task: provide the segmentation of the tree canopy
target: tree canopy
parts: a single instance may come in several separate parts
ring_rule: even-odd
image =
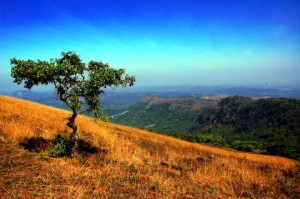
[[[48,61],[21,60],[14,58],[11,59],[11,63],[12,67],[11,74],[14,79],[14,83],[20,84],[24,83],[25,88],[30,89],[34,86],[53,84],[58,98],[64,102],[72,110],[72,114],[68,119],[67,126],[71,128],[73,132],[70,137],[72,141],[77,139],[77,127],[75,124],[75,120],[78,114],[89,113],[93,113],[97,119],[101,119],[103,115],[102,109],[100,103],[100,94],[104,93],[104,89],[108,87],[116,88],[122,86],[122,87],[133,86],[135,81],[135,76],[131,76],[125,73],[125,69],[116,69],[112,68],[106,63],[99,61],[91,61],[87,64],[84,63],[79,56],[73,51],[61,52],[61,58],[55,59]]]

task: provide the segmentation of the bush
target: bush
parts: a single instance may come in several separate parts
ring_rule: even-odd
[[[238,150],[242,151],[246,151],[251,152],[255,149],[261,149],[265,148],[264,144],[262,142],[256,141],[244,141],[236,140],[231,143],[231,147]]]
[[[198,143],[209,143],[221,146],[226,146],[226,142],[222,136],[217,134],[206,134],[202,135],[199,135],[195,138]]]
[[[54,146],[49,149],[48,152],[51,156],[56,157],[70,156],[72,153],[72,149],[74,146],[74,142],[72,142],[69,140],[65,138],[60,135],[57,135],[54,141]]]

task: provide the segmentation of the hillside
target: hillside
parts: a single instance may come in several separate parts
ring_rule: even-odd
[[[148,106],[149,107],[155,105],[167,104],[170,107],[168,107],[170,110],[178,108],[185,108],[194,110],[198,110],[205,107],[209,107],[214,106],[217,104],[216,100],[205,99],[201,99],[193,97],[170,98],[164,98],[159,96],[151,95],[147,95],[138,103],[143,104],[144,104]]]
[[[221,101],[218,106],[209,108],[202,111],[197,120],[197,125],[194,126],[192,131],[195,141],[202,142],[210,142],[225,146],[229,146],[236,149],[241,150],[252,151],[256,149],[262,150],[266,153],[283,156],[300,160],[300,100],[296,99],[279,98],[275,98],[255,100],[247,97],[236,96],[226,98]]]
[[[201,111],[202,108],[209,107],[217,105],[217,100],[205,99],[201,99],[193,97],[167,98],[162,97],[153,95],[147,95],[135,104],[127,108],[119,110],[113,114],[114,116],[112,122],[156,132],[172,135],[180,133],[187,133],[194,124]]]
[[[219,96],[218,100],[208,96],[201,98],[190,97],[172,98],[164,98],[159,96],[147,95],[137,103],[125,109],[119,110],[114,115],[112,122],[169,135],[186,140],[194,142],[214,144],[244,151],[277,155],[300,160],[300,100],[298,99],[257,97],[253,98],[240,96],[229,97]]]
[[[70,113],[66,111],[30,102],[8,97],[0,96],[0,194],[1,198],[120,198],[300,198],[299,164],[292,160],[280,157],[251,154],[216,148],[187,142],[173,138],[115,124],[100,122],[88,117],[79,116],[77,120],[80,138],[96,148],[92,153],[78,151],[72,158],[55,158],[48,156],[44,149],[58,133],[67,136],[69,129],[65,127],[66,118]],[[36,153],[26,150],[19,144],[30,138],[40,145],[36,147]]]

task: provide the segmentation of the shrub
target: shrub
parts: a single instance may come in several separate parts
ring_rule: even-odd
[[[70,156],[72,153],[72,149],[75,143],[65,138],[60,135],[57,135],[54,141],[54,146],[49,149],[48,152],[51,156],[56,157]]]
[[[264,149],[265,147],[265,143],[264,143],[260,141],[253,141],[249,140],[249,141],[236,140],[231,143],[231,147],[238,150],[251,152],[255,149]]]
[[[196,141],[199,143],[209,143],[222,146],[226,146],[226,142],[222,136],[217,134],[207,134],[201,135],[201,134],[196,137]]]

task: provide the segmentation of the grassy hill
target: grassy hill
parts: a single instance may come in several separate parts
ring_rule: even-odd
[[[187,142],[173,138],[119,125],[97,121],[85,116],[79,116],[77,120],[80,138],[98,149],[91,153],[78,151],[72,158],[55,158],[48,156],[45,150],[52,139],[59,133],[64,136],[68,135],[70,130],[65,126],[66,119],[70,113],[66,111],[41,105],[36,103],[0,96],[0,194],[1,198],[94,198],[300,198],[299,167],[298,163],[292,160],[280,157],[260,155],[239,152],[197,144]],[[38,145],[36,152],[27,151],[19,144],[30,138]]]

